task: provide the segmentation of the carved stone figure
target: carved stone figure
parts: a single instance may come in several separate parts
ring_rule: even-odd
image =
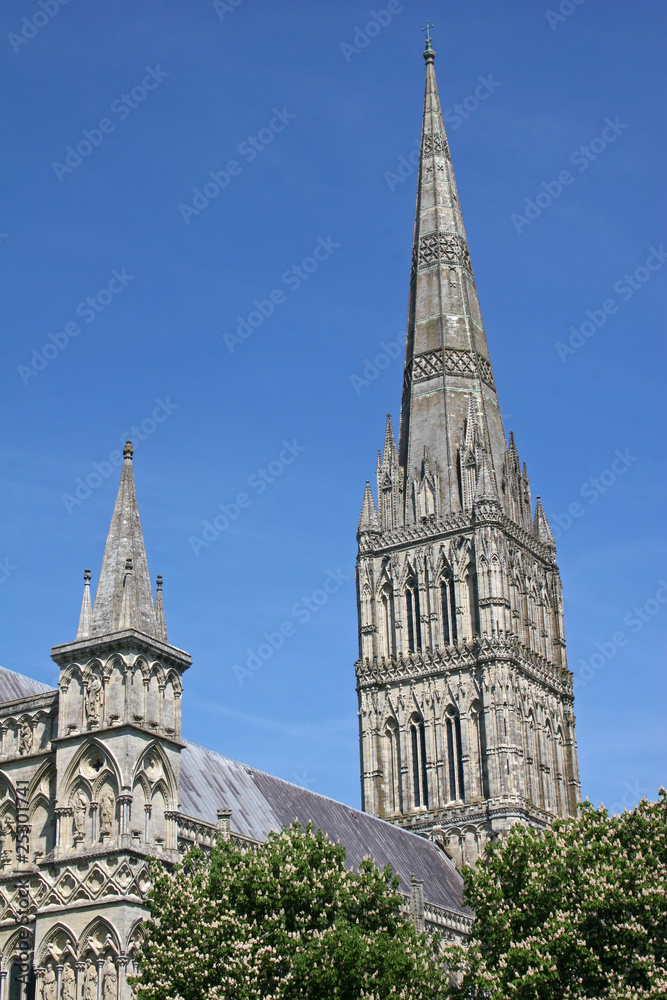
[[[20,755],[28,754],[32,749],[33,736],[30,724],[25,720],[20,724],[18,744],[18,750]]]
[[[102,682],[97,674],[93,674],[88,685],[85,701],[85,707],[87,720],[89,725],[99,724],[101,715],[102,697]]]
[[[115,799],[113,794],[110,789],[105,788],[101,795],[99,808],[100,812],[100,834],[103,836],[109,836],[112,831],[115,812]]]
[[[103,971],[102,1000],[117,1000],[117,974],[115,966],[111,958],[109,956],[104,964]]]
[[[94,965],[90,961],[87,965],[84,976],[83,987],[83,1000],[97,1000],[97,971]]]
[[[85,834],[85,829],[86,813],[88,805],[86,797],[80,788],[76,793],[72,802],[73,817],[74,823],[75,833],[83,837]]]
[[[61,1000],[75,1000],[76,996],[76,983],[74,970],[68,963],[63,968],[61,983]]]
[[[57,986],[57,980],[55,971],[52,965],[50,963],[45,970],[43,982],[43,1000],[56,1000]]]

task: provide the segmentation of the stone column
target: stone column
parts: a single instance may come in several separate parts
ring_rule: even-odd
[[[217,811],[217,827],[220,834],[225,841],[229,841],[230,837],[230,822],[232,811],[230,808],[219,808]]]
[[[76,1000],[82,1000],[83,986],[86,966],[86,962],[77,962],[75,966],[76,978]]]
[[[59,963],[56,967],[57,982],[56,983],[56,1000],[61,1000],[62,975],[63,969],[63,965]]]
[[[97,972],[97,1000],[101,1000],[102,994],[103,970],[104,962],[104,958],[97,958],[96,962]]]
[[[117,1000],[129,1000],[131,993],[126,980],[126,968],[129,960],[128,956],[119,956],[117,960],[118,991]]]

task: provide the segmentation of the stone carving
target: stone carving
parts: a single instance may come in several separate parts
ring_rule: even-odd
[[[429,155],[432,153],[444,154],[449,157],[450,154],[446,136],[438,131],[433,132],[425,132],[423,139],[423,151],[424,155]]]
[[[115,814],[115,799],[113,794],[110,789],[105,788],[100,799],[100,833],[103,837],[111,835]]]
[[[80,788],[76,793],[72,802],[72,806],[75,834],[75,838],[82,839],[85,835],[85,828],[86,814],[88,803],[86,797]]]
[[[74,970],[69,964],[65,964],[62,974],[61,987],[61,1000],[76,1000],[76,983]]]
[[[414,357],[413,377],[416,382],[424,379],[433,377],[442,373],[444,369],[444,365],[442,353],[440,350],[427,352]]]
[[[108,956],[103,968],[102,1000],[117,1000],[117,971],[112,959]]]
[[[86,716],[89,726],[95,725],[99,724],[100,720],[102,703],[102,682],[97,674],[93,674],[89,682],[85,700],[85,704]]]
[[[437,230],[420,237],[417,255],[417,263],[419,270],[433,266],[441,262],[450,266],[463,266],[472,273],[471,263],[466,240],[457,234]]]
[[[90,961],[86,967],[83,983],[83,1000],[97,1000],[97,971],[94,965]]]
[[[25,719],[20,725],[18,741],[18,751],[20,755],[25,755],[31,752],[33,739],[32,729],[29,723]]]
[[[50,963],[45,970],[43,982],[43,1000],[57,1000],[57,979],[55,971],[52,965]]]
[[[12,827],[10,817],[8,816],[0,819],[0,860],[5,853],[5,841],[7,838],[11,838],[12,832]]]

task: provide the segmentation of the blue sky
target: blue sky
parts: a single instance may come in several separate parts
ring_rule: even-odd
[[[3,275],[0,664],[54,683],[50,646],[74,638],[85,566],[97,577],[118,481],[116,456],[126,435],[134,438],[136,481],[151,574],[162,573],[169,638],[194,656],[184,692],[184,734],[198,742],[353,804],[359,803],[356,693],[355,531],[366,478],[372,478],[387,411],[398,421],[402,358],[372,363],[405,330],[415,182],[409,158],[418,140],[423,96],[422,25],[432,21],[437,77],[504,420],[556,531],[565,595],[569,663],[577,678],[576,708],[583,793],[617,809],[665,783],[665,544],[659,529],[664,487],[664,311],[667,268],[664,210],[664,8],[619,2],[543,3],[299,2],[177,0],[101,3],[5,0],[0,25],[4,111],[0,255]],[[234,669],[282,626],[284,643],[242,684]],[[223,504],[230,526],[203,534]],[[306,604],[331,579],[326,604]],[[477,102],[481,76],[492,93]]]

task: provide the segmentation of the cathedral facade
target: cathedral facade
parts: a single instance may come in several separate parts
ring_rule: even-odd
[[[367,482],[358,528],[357,578],[360,652],[356,668],[360,726],[362,809],[441,843],[458,864],[475,861],[487,841],[519,822],[544,827],[555,818],[575,815],[580,792],[573,706],[573,677],[567,666],[561,585],[554,542],[539,496],[533,508],[527,468],[520,462],[513,434],[506,440],[436,83],[433,47],[426,42],[426,81],[409,297],[407,337],[398,448],[389,416],[377,468],[377,503]]]
[[[141,943],[141,926],[148,912],[149,856],[170,864],[180,860],[195,843],[207,852],[218,837],[229,838],[245,850],[254,849],[282,825],[309,821],[347,848],[348,863],[355,867],[369,854],[382,866],[390,862],[401,881],[405,912],[421,927],[427,926],[456,941],[467,936],[472,916],[462,904],[462,880],[453,863],[436,844],[362,812],[196,745],[181,737],[182,692],[191,657],[168,641],[163,606],[161,576],[152,590],[135,492],[132,445],[128,442],[94,602],[91,598],[91,573],[86,569],[78,629],[74,641],[55,646],[51,652],[59,674],[56,689],[0,667],[0,1000],[130,1000],[129,978]]]

